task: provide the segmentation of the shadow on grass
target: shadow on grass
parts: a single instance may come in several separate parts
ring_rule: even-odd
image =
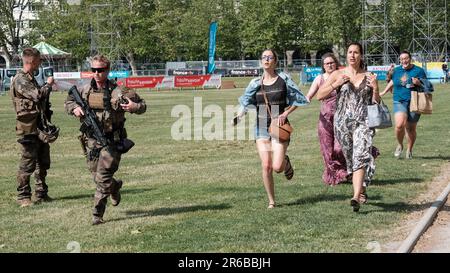
[[[372,186],[375,185],[386,185],[390,184],[409,183],[420,183],[425,181],[424,179],[416,178],[398,178],[396,179],[376,179],[372,181],[370,185]]]
[[[126,189],[127,188],[120,190],[121,194],[138,194],[149,191],[154,190],[151,188],[136,188]]]
[[[93,189],[91,193],[87,194],[73,195],[58,197],[53,198],[53,200],[75,200],[79,199],[92,198],[94,197],[95,189]],[[120,191],[122,195],[123,194],[138,194],[152,190],[154,190],[150,188],[134,188],[130,189],[125,189]]]
[[[333,194],[329,194],[323,193],[325,194],[320,194],[315,196],[311,196],[300,199],[298,199],[295,201],[287,203],[282,203],[278,205],[276,205],[280,207],[285,206],[295,206],[309,204],[328,201],[339,201],[343,200],[348,199],[350,200],[351,196],[343,195],[344,194],[339,195]]]
[[[433,206],[434,201],[421,204],[410,204],[402,202],[390,203],[370,203],[370,199],[368,204],[367,205],[369,206],[376,207],[380,208],[375,210],[365,211],[363,205],[359,214],[369,214],[379,212],[385,212],[410,213],[414,211],[425,211],[428,209]]]
[[[53,199],[54,201],[61,200],[74,200],[88,198],[93,198],[94,196],[94,192],[93,192],[89,194],[72,195],[59,197],[54,197]]]
[[[128,219],[137,218],[157,216],[171,215],[175,214],[191,212],[200,211],[205,210],[203,211],[212,210],[220,210],[229,209],[232,207],[228,204],[219,204],[217,205],[197,205],[191,206],[163,208],[159,208],[151,210],[132,210],[126,211],[127,217],[118,218],[110,220],[109,222],[119,221]]]
[[[433,159],[437,159],[450,161],[450,156],[444,156],[438,155],[440,156],[414,156],[414,159],[426,159],[424,160]]]

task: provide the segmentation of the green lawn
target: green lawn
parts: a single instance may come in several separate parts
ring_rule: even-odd
[[[72,241],[79,242],[82,252],[367,252],[367,242],[388,240],[390,232],[402,217],[413,211],[425,209],[429,204],[410,203],[418,194],[426,190],[432,177],[437,174],[439,167],[450,159],[449,141],[450,97],[449,86],[437,85],[434,97],[435,114],[422,117],[418,127],[418,138],[414,152],[414,159],[410,161],[393,159],[393,151],[396,146],[392,129],[379,130],[374,143],[381,151],[373,183],[368,192],[370,199],[368,204],[362,207],[360,213],[353,213],[349,203],[352,192],[350,183],[333,187],[325,186],[321,180],[323,166],[317,136],[319,101],[314,101],[310,106],[299,108],[290,118],[295,130],[288,153],[296,171],[293,181],[286,181],[283,175],[275,175],[277,201],[280,206],[272,210],[267,210],[267,198],[262,184],[260,164],[253,141],[174,141],[171,137],[171,126],[178,118],[170,117],[173,106],[180,104],[193,105],[195,97],[203,97],[203,107],[213,103],[225,109],[225,105],[235,105],[244,89],[222,90],[140,92],[150,106],[144,115],[127,115],[127,132],[137,145],[124,157],[116,176],[124,180],[121,205],[115,208],[108,204],[105,216],[106,223],[99,226],[90,226],[95,185],[89,174],[77,139],[79,123],[63,112],[64,93],[53,93],[54,123],[61,127],[60,137],[52,146],[52,166],[48,175],[49,193],[56,201],[27,208],[19,208],[15,202],[16,192],[16,175],[19,156],[19,146],[15,139],[12,105],[9,96],[0,96],[0,149],[0,252],[69,252],[66,245]],[[387,96],[386,103],[392,109],[391,96]],[[236,79],[243,87],[246,80]],[[306,95],[308,87],[301,87]]]

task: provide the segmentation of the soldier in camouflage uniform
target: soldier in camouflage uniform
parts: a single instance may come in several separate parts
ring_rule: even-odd
[[[49,144],[42,141],[39,137],[39,125],[42,111],[46,110],[41,107],[43,101],[46,101],[52,89],[52,85],[54,81],[53,77],[49,77],[46,84],[40,88],[33,75],[34,71],[38,70],[41,63],[40,53],[37,49],[31,48],[25,48],[22,55],[23,67],[12,80],[10,92],[13,101],[13,105],[16,112],[16,134],[21,145],[21,157],[17,176],[18,192],[17,202],[23,207],[32,205],[31,197],[30,176],[34,173],[36,182],[35,193],[35,202],[48,201],[52,201],[48,194],[48,188],[45,181],[48,169],[50,168],[50,151]]]
[[[92,173],[96,188],[94,199],[93,220],[92,224],[95,225],[103,223],[103,217],[106,207],[108,196],[111,196],[111,202],[113,206],[118,206],[121,197],[119,191],[122,186],[122,181],[112,177],[118,169],[122,154],[128,150],[123,151],[123,144],[127,139],[127,134],[124,127],[125,121],[125,112],[140,114],[146,112],[146,104],[144,100],[138,96],[135,92],[123,89],[117,86],[115,82],[107,78],[110,68],[110,61],[105,57],[101,55],[97,55],[92,58],[91,63],[91,69],[94,74],[92,81],[81,88],[80,93],[81,97],[88,103],[91,109],[95,112],[101,128],[105,134],[109,144],[103,148],[93,137],[83,133],[79,138],[82,144],[86,156],[89,169]],[[70,94],[66,99],[65,106],[67,113],[83,119],[84,114],[83,110],[75,101]]]

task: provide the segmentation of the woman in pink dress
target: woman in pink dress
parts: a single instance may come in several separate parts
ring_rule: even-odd
[[[329,185],[335,185],[347,180],[346,162],[340,146],[334,135],[334,114],[336,110],[336,90],[333,90],[328,97],[322,100],[319,118],[318,133],[320,147],[324,162],[324,170],[322,178],[324,182]],[[322,58],[322,69],[323,73],[315,78],[306,96],[309,101],[314,97],[321,86],[327,79],[331,73],[338,69],[340,65],[334,54],[330,53],[325,53]]]

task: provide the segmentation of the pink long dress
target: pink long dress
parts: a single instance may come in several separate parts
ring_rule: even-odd
[[[323,100],[322,100],[319,118],[318,133],[320,148],[324,162],[324,170],[322,178],[324,182],[329,185],[335,185],[347,180],[346,162],[339,143],[335,138],[334,129],[334,114],[336,110],[336,92],[334,89],[329,97]],[[319,87],[325,82],[322,75],[320,75],[321,78],[319,83]]]

